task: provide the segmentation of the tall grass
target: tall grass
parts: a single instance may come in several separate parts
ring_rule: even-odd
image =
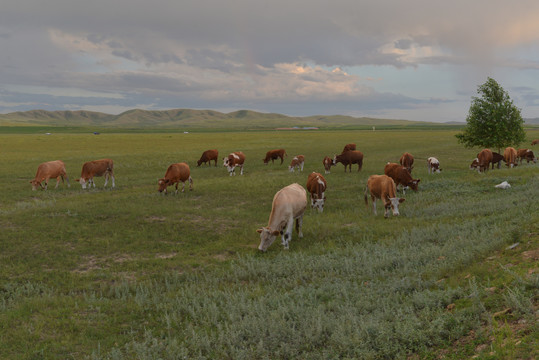
[[[448,286],[443,279],[524,236],[523,224],[537,221],[538,181],[536,164],[478,174],[466,169],[477,151],[459,148],[451,131],[331,132],[252,133],[53,135],[5,135],[0,140],[3,163],[0,214],[0,353],[3,358],[83,358],[112,359],[135,358],[250,358],[403,358],[455,340],[484,320],[484,306],[468,288]],[[345,173],[340,165],[328,175],[327,206],[322,214],[306,211],[303,240],[294,233],[289,252],[275,242],[266,254],[257,253],[258,238],[255,229],[267,223],[274,192],[293,181],[304,185],[309,171],[322,171],[322,158],[340,151],[350,141],[366,154],[362,172]],[[407,193],[398,218],[384,219],[364,207],[362,193],[368,175],[382,173],[386,161],[396,161],[405,150],[416,156],[414,176],[422,179],[417,193]],[[77,177],[83,162],[104,157],[114,158],[118,189],[82,191],[79,184],[32,193],[29,182],[40,161],[63,159],[71,179]],[[171,162],[187,161],[191,166],[195,190],[177,195],[159,196],[156,183]],[[195,167],[202,150],[218,147],[221,157],[236,149],[247,153],[245,176],[229,177],[223,167]],[[261,162],[267,149],[285,147],[289,155],[284,165],[265,165]],[[524,313],[531,308],[525,293],[515,288],[505,299]],[[288,173],[288,162],[296,154],[306,155],[305,172]],[[440,158],[443,174],[428,175],[424,164],[430,155]],[[446,311],[447,304],[472,299],[472,306],[454,313]],[[513,185],[507,192],[493,187],[504,179]]]

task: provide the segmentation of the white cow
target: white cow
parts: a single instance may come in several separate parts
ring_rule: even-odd
[[[296,221],[296,229],[299,238],[303,238],[302,229],[302,220],[307,204],[307,199],[306,190],[300,185],[295,183],[285,187],[277,192],[273,198],[272,209],[269,219],[268,226],[257,230],[260,235],[261,242],[258,249],[265,252],[269,246],[273,243],[277,235],[282,234],[282,244],[286,250],[289,248],[289,242],[292,237],[292,232],[295,219]]]
[[[427,160],[428,173],[430,174],[439,173],[441,172],[440,164],[438,159],[434,157],[429,157]]]

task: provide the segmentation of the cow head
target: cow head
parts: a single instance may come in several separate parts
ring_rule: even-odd
[[[323,210],[326,198],[325,196],[321,199],[316,198],[316,196],[313,196],[311,199],[311,208],[316,209],[320,212],[323,212]]]
[[[75,179],[75,182],[79,182],[81,184],[82,188],[82,189],[86,189],[87,183],[87,181],[83,178],[79,178],[81,179]]]
[[[158,180],[158,190],[160,193],[164,191],[166,195],[167,191],[167,187],[169,186],[170,181],[171,180],[162,178]]]
[[[338,158],[338,155],[335,154],[332,160],[331,165],[334,166],[338,163],[336,162],[339,160],[340,161],[340,157],[339,155],[339,159]]]
[[[472,162],[469,168],[471,170],[475,170],[479,168],[479,159],[477,158],[475,158]]]
[[[393,216],[397,216],[399,215],[399,211],[398,207],[400,203],[404,202],[406,200],[403,198],[398,198],[394,197],[396,198],[389,198],[389,202],[385,206],[385,212],[384,217],[387,218],[389,217],[389,211],[391,210],[393,214]]]
[[[38,186],[42,189],[44,188],[40,181],[34,180],[30,181],[30,182],[32,185],[32,189],[33,191],[37,190]]]
[[[202,161],[203,160],[198,160],[197,163],[197,167],[199,167],[201,165]]]
[[[281,233],[277,230],[273,231],[268,227],[262,227],[264,228],[257,229],[257,231],[260,235],[261,242],[258,248],[261,251],[265,252],[268,248],[274,241],[279,234]]]
[[[412,190],[417,191],[418,187],[418,183],[420,182],[420,179],[411,179],[413,180],[409,182],[408,185]]]

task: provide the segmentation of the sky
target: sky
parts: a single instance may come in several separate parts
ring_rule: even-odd
[[[343,115],[439,122],[465,121],[473,96],[478,96],[477,87],[492,77],[507,91],[524,118],[539,118],[539,0],[406,0],[266,0],[46,0],[7,0],[2,2],[0,14],[0,114],[37,109],[54,110],[86,110],[117,114],[130,109],[160,110],[184,108],[230,112],[243,109],[294,116],[325,115]]]

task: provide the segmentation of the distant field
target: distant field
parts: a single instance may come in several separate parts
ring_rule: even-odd
[[[502,270],[504,280],[488,279],[490,286],[471,279],[459,282],[453,277],[518,241],[520,250],[537,250],[538,237],[539,164],[478,174],[467,169],[478,150],[460,147],[451,130],[191,132],[159,133],[103,133],[99,136],[84,132],[24,133],[14,130],[0,133],[0,184],[0,358],[148,359],[199,358],[261,359],[270,358],[435,358],[436,352],[492,321],[491,307],[511,308],[505,319],[514,316],[529,322],[536,318],[538,278],[533,261],[513,272]],[[304,219],[304,238],[299,241],[295,232],[288,252],[276,241],[264,255],[256,251],[259,241],[256,229],[267,224],[274,192],[294,181],[304,185],[311,170],[323,173],[322,158],[340,152],[345,143],[355,142],[366,157],[362,172],[344,173],[341,163],[326,176],[328,186],[326,207],[322,215],[308,210]],[[363,192],[368,175],[382,173],[386,161],[396,162],[405,150],[416,156],[413,177],[421,179],[418,192],[407,192],[398,218],[384,219],[380,211],[376,218],[364,205]],[[97,189],[84,192],[76,182],[83,162],[106,157],[115,160],[116,190],[102,190],[103,178],[96,178]],[[190,164],[195,191],[165,196],[157,193],[157,179],[163,176],[169,164],[183,161]],[[40,162],[63,159],[72,185],[55,188],[53,179],[47,191],[31,191],[30,183]],[[221,157],[239,149],[246,154],[245,176],[229,177],[222,165],[195,167],[202,151],[217,147]],[[288,154],[284,164],[262,164],[266,150],[284,147]],[[287,167],[294,154],[306,155],[304,173],[289,173]],[[482,303],[484,289],[495,285],[504,290],[493,305]],[[441,174],[427,175],[426,157],[437,156],[443,169]],[[534,349],[537,327],[521,339],[520,349]],[[506,179],[513,187],[505,192],[493,187]],[[453,358],[468,358],[476,349],[470,348]],[[529,130],[529,140],[539,137],[539,130]]]

